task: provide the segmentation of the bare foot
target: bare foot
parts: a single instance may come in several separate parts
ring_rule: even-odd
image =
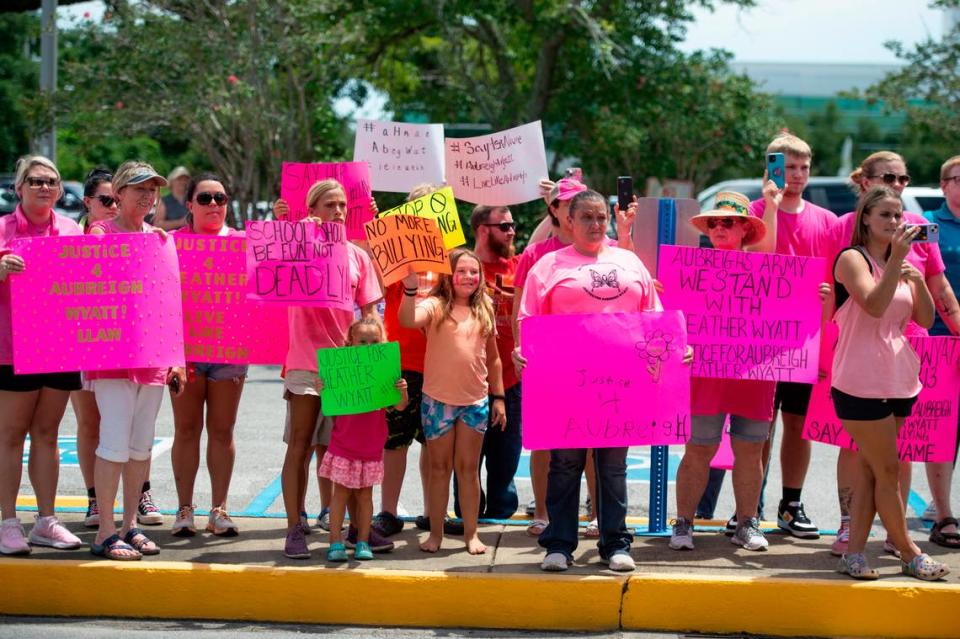
[[[442,541],[442,537],[434,538],[432,534],[426,541],[422,542],[419,546],[422,551],[430,553],[436,553],[440,549]]]
[[[475,535],[466,541],[466,546],[469,554],[474,555],[484,554],[486,551],[486,547],[479,539],[478,535]]]

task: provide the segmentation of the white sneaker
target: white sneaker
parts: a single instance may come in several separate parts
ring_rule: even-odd
[[[678,517],[673,524],[671,538],[669,544],[670,548],[676,550],[694,550],[693,533],[693,522],[682,517]]]
[[[557,572],[566,571],[572,562],[562,553],[556,552],[546,554],[541,564],[541,570],[549,572]]]
[[[171,535],[179,537],[193,537],[196,533],[196,528],[194,518],[194,511],[195,507],[192,505],[182,505],[178,510],[176,519],[171,530]]]
[[[755,518],[750,518],[739,525],[736,532],[731,538],[731,543],[742,547],[747,550],[756,551],[767,550],[769,545],[767,540],[762,532],[759,528],[759,521]]]
[[[633,571],[637,568],[634,560],[628,553],[620,552],[609,558],[609,569],[618,572],[626,572]]]
[[[921,517],[922,521],[927,521],[936,522],[938,518],[937,513],[936,505],[931,501],[923,513]]]

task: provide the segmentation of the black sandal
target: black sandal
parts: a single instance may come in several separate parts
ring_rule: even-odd
[[[960,522],[955,518],[951,517],[947,517],[935,523],[932,528],[929,539],[931,542],[946,548],[956,549],[960,549],[960,532],[942,532],[943,528],[951,525],[960,527]]]
[[[142,530],[138,528],[131,528],[124,537],[124,541],[143,555],[156,555],[160,553],[160,550],[156,543],[144,534]]]

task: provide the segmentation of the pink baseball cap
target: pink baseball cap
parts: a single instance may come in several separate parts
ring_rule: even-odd
[[[555,200],[566,201],[571,199],[577,194],[587,190],[587,186],[581,182],[572,178],[564,178],[559,180],[550,192],[547,198],[547,203],[549,207]]]

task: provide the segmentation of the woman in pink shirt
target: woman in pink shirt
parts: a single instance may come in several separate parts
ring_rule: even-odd
[[[900,555],[902,573],[924,580],[936,580],[949,573],[948,567],[921,552],[908,533],[903,502],[899,493],[897,432],[911,412],[922,386],[919,377],[920,361],[903,332],[909,320],[929,329],[933,322],[934,304],[921,272],[905,259],[919,228],[902,224],[903,214],[899,195],[889,187],[872,187],[860,200],[850,247],[841,252],[834,265],[838,309],[834,317],[840,331],[834,356],[831,394],[838,417],[859,448],[857,475],[851,503],[850,540],[837,570],[858,579],[877,579],[879,572],[869,567],[863,551],[877,513]]]
[[[707,484],[710,463],[720,444],[725,420],[729,416],[731,441],[734,454],[733,482],[737,511],[735,516],[736,526],[731,542],[752,551],[767,550],[768,543],[759,527],[757,512],[763,474],[762,461],[763,447],[769,436],[776,383],[763,381],[702,378],[694,377],[691,383],[691,434],[677,473],[677,518],[673,525],[669,547],[675,550],[693,550],[693,519],[697,503]],[[749,214],[750,201],[744,196],[734,192],[717,193],[715,209],[692,218],[690,223],[708,236],[714,248],[720,250],[759,250],[772,251],[776,232],[777,210],[782,193],[772,181],[767,181],[764,190],[765,198],[774,200],[764,220]]]
[[[95,541],[89,551],[98,556],[123,561],[140,559],[142,555],[155,555],[161,551],[136,525],[137,510],[150,459],[164,385],[170,383],[182,387],[187,382],[183,368],[135,368],[129,369],[85,372],[84,376],[93,381],[93,390],[100,413],[100,441],[97,447],[97,459],[94,469],[94,486],[100,511],[100,520]],[[145,233],[158,232],[162,241],[167,241],[166,234],[143,221],[157,201],[161,187],[167,183],[150,165],[143,162],[124,162],[113,176],[113,187],[117,202],[117,216],[92,225],[90,235],[105,235],[109,233]],[[123,522],[118,533],[113,517],[113,503],[122,474],[123,478]]]
[[[318,376],[317,349],[341,347],[346,344],[348,330],[354,319],[354,312],[340,309],[309,307],[290,307],[289,312],[290,345],[285,362],[284,397],[288,403],[291,428],[281,476],[283,500],[288,524],[284,553],[288,558],[305,559],[310,557],[300,513],[307,484],[307,463],[312,452],[314,436],[321,413],[320,398],[316,386]],[[351,293],[355,305],[360,307],[362,317],[377,317],[376,306],[383,294],[371,259],[365,251],[351,242],[347,242]],[[333,178],[314,183],[307,193],[308,220],[344,224],[347,210],[347,198],[343,186]],[[283,218],[287,209],[286,202],[278,201],[275,211]]]
[[[573,244],[542,257],[527,275],[518,314],[519,329],[527,317],[549,314],[578,314],[654,311],[662,310],[652,279],[642,262],[633,252],[607,245],[605,233],[609,218],[606,199],[598,192],[586,190],[572,198],[568,215],[573,231]],[[587,456],[587,449],[560,449],[551,451],[546,499],[549,523],[539,538],[539,543],[547,551],[540,568],[546,571],[563,571],[568,569],[577,546],[580,483]],[[596,474],[600,537],[598,545],[601,559],[614,571],[630,571],[636,568],[630,553],[632,537],[625,524],[627,508],[626,472],[627,447],[593,449]],[[513,356],[519,374],[527,360],[518,352],[522,331],[516,333],[518,346]],[[635,213],[635,202],[631,207],[630,216]],[[687,358],[691,357],[693,350],[688,348]]]
[[[200,456],[200,439],[205,425],[207,432],[206,458],[211,484],[211,503],[206,530],[217,536],[236,536],[239,530],[227,512],[226,501],[235,459],[234,430],[240,400],[248,367],[242,364],[224,364],[188,362],[188,380],[182,394],[171,393],[175,432],[171,454],[178,497],[178,513],[172,529],[172,535],[188,537],[195,534],[193,495]],[[221,179],[214,174],[204,173],[192,179],[187,188],[185,204],[189,212],[182,227],[175,232],[179,235],[196,235],[235,237],[243,235],[226,224],[229,198]]]
[[[0,416],[0,429],[3,433],[0,445],[0,511],[2,518],[0,529],[0,553],[7,555],[29,554],[31,544],[67,549],[78,548],[81,542],[54,517],[54,503],[59,473],[58,430],[71,391],[81,388],[80,373],[17,375],[13,369],[10,280],[29,267],[20,256],[14,254],[11,245],[20,238],[81,235],[82,231],[76,223],[55,213],[52,207],[62,193],[61,175],[52,161],[42,156],[26,156],[18,162],[14,188],[21,202],[12,214],[0,218]],[[37,498],[38,514],[28,542],[16,513],[16,500],[21,480],[24,442],[30,434],[30,480]]]
[[[945,276],[945,267],[939,245],[934,243],[913,243],[905,259],[921,273],[933,299],[935,307],[946,325],[954,335],[960,334],[960,309],[955,294]],[[849,177],[854,188],[861,194],[875,186],[887,186],[899,196],[911,180],[903,157],[891,151],[878,151],[867,157]],[[849,537],[849,506],[856,474],[857,452],[851,449],[841,448],[838,456],[837,469],[838,496],[841,516],[840,526],[831,550],[835,556],[841,556],[846,550]],[[856,212],[850,212],[840,217],[836,229],[834,256],[849,246],[855,226]],[[910,492],[913,463],[901,461],[900,472],[900,489],[901,497],[905,503]],[[924,224],[928,221],[918,212],[903,211],[903,221],[908,224]],[[912,336],[927,336],[927,330],[913,322],[909,322],[905,330],[906,334]],[[884,550],[894,555],[898,552],[891,539],[887,538],[884,543]],[[950,532],[951,528],[947,526],[945,531]]]

